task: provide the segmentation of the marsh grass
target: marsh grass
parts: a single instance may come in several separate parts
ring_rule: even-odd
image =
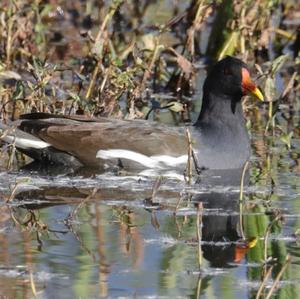
[[[56,1],[52,2],[42,1],[6,0],[0,9],[0,102],[2,119],[17,119],[20,114],[35,111],[69,114],[80,114],[135,118],[145,118],[145,107],[152,107],[151,93],[164,93],[175,97],[177,101],[186,104],[186,109],[192,109],[194,100],[192,96],[195,91],[196,70],[195,63],[202,57],[209,57],[215,60],[228,54],[237,55],[248,61],[262,61],[261,53],[268,50],[268,41],[280,44],[285,36],[271,34],[269,28],[272,14],[277,14],[281,4],[276,1],[248,2],[226,1],[214,3],[207,1],[191,1],[184,4],[173,4],[167,11],[165,1],[155,4],[148,1],[109,1],[105,4],[92,1]],[[166,8],[156,17],[150,13],[162,7]],[[176,113],[179,120],[184,121],[182,111]],[[287,9],[285,15],[291,14]]]

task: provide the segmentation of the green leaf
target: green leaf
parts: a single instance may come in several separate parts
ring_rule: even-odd
[[[79,102],[80,104],[81,100],[78,94],[74,93],[70,91],[68,94],[69,94],[70,98],[74,100],[75,102]]]
[[[145,50],[146,49],[152,51],[156,50],[155,49],[156,43],[156,36],[154,34],[150,33],[148,34],[146,34],[141,37],[141,40],[143,44],[142,48]]]
[[[40,23],[36,23],[38,24],[35,24],[35,28],[34,26],[35,32],[40,33],[44,31],[45,29],[44,25]]]
[[[118,67],[121,67],[123,65],[122,60],[118,57],[117,57],[113,60],[113,64]]]
[[[271,67],[271,76],[274,77],[275,75],[286,62],[290,56],[288,55],[290,54],[284,54],[286,55],[282,55],[277,58],[272,62]]]
[[[52,9],[52,5],[48,4],[44,5],[44,6],[40,14],[43,18],[43,16],[48,16],[50,12],[51,12],[53,8]]]
[[[8,71],[0,71],[0,81],[2,80],[13,79],[18,81],[22,79],[20,75],[17,73],[16,72],[7,70]]]
[[[229,36],[229,37],[225,43],[219,55],[219,60],[223,58],[227,55],[233,55],[236,49],[238,43],[239,35],[240,35],[239,31],[233,31]]]
[[[268,102],[271,102],[275,100],[276,96],[276,90],[275,79],[271,78],[272,77],[267,77],[266,81],[265,82],[265,86],[264,91],[265,97]]]
[[[180,112],[184,111],[184,108],[182,103],[174,101],[175,102],[172,102],[168,103],[168,109],[172,111],[177,113]]]
[[[96,55],[99,59],[102,58],[103,53],[104,39],[101,39],[97,40],[94,44],[92,48],[92,53]]]
[[[293,136],[293,132],[291,132],[287,134],[283,134],[280,136],[280,140],[287,146],[290,151],[291,147],[291,140]]]

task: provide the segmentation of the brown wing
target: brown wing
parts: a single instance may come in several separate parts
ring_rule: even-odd
[[[60,125],[53,124],[39,131],[38,136],[45,141],[49,143],[59,150],[65,151],[73,155],[86,165],[94,166],[100,162],[96,157],[97,152],[101,149],[105,150],[112,149],[124,149],[134,151],[148,156],[157,155],[169,155],[173,156],[182,155],[187,153],[187,144],[183,129],[158,125],[154,123],[143,121],[125,121],[104,119],[106,121],[90,123],[74,122],[70,124]]]

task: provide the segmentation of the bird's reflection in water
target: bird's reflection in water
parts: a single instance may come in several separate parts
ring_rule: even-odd
[[[193,200],[196,202],[202,202],[204,209],[204,213],[202,219],[202,240],[203,242],[202,249],[205,259],[209,261],[211,267],[225,267],[232,266],[234,262],[239,261],[240,257],[237,256],[239,251],[237,241],[241,239],[242,235],[240,221],[239,201],[240,195],[240,188],[243,169],[233,169],[231,170],[211,171],[210,176],[206,176],[202,183],[211,186],[211,191],[194,197]],[[246,171],[243,181],[244,186],[248,186],[249,177],[249,173]],[[215,192],[216,186],[219,187],[217,192]]]
[[[202,249],[204,258],[210,262],[210,266],[220,268],[227,267],[236,260],[236,242],[241,238],[239,230],[239,207],[238,202],[239,194],[237,193],[226,194],[218,193],[205,194],[205,197],[200,196],[199,200],[203,201],[204,210],[204,214],[202,218],[203,227],[202,228],[202,243],[203,241]]]
[[[202,190],[201,188],[206,191],[194,192],[192,198],[192,202],[197,203],[202,202],[204,210],[202,217],[202,249],[204,258],[209,261],[211,267],[225,267],[232,266],[236,259],[236,251],[237,241],[241,238],[240,234],[239,215],[239,191],[242,169],[236,170],[212,172],[207,175],[200,178],[200,183],[195,186],[196,191]],[[95,190],[92,197],[84,204],[89,205],[95,204],[98,210],[102,210],[98,205],[106,205],[106,208],[113,209],[114,216],[117,216],[119,224],[118,232],[119,238],[120,250],[124,255],[132,256],[133,267],[138,268],[145,257],[143,241],[141,233],[141,224],[137,224],[139,209],[145,209],[151,213],[150,221],[143,226],[149,225],[155,228],[159,232],[162,227],[159,223],[164,221],[160,216],[158,220],[153,217],[153,209],[158,214],[160,210],[168,211],[175,214],[175,204],[180,196],[179,192],[164,188],[160,188],[156,193],[155,198],[150,199],[150,207],[148,199],[153,196],[153,190],[149,189],[145,190],[125,190],[123,184],[122,188],[103,188]],[[28,209],[40,209],[55,205],[81,204],[92,192],[90,188],[48,187],[42,189],[20,192],[16,197],[17,200],[21,200],[22,206]],[[173,201],[174,205],[169,203]],[[188,217],[196,217],[192,215]]]

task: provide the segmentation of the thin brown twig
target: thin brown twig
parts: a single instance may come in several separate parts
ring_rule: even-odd
[[[16,152],[16,137],[15,137],[13,142],[10,144],[11,148],[11,152],[10,153],[8,162],[7,167],[8,170],[10,170],[13,164],[13,160]]]
[[[291,261],[291,256],[288,254],[286,257],[286,259],[281,269],[277,275],[270,290],[265,299],[269,299],[273,294],[276,288],[277,287],[281,277],[286,269],[288,265]]]
[[[35,284],[32,271],[30,269],[30,282],[31,288],[34,298],[38,298]]]
[[[245,240],[245,237],[243,227],[243,200],[244,184],[244,180],[247,168],[248,168],[249,162],[250,161],[247,161],[244,166],[241,178],[240,187],[240,193],[239,210],[239,220],[240,232],[243,240]]]
[[[197,207],[197,232],[198,250],[198,259],[199,269],[201,268],[202,262],[202,246],[201,248],[202,242],[202,223],[203,205],[200,201]]]
[[[117,1],[113,1],[116,3],[113,3],[108,14],[107,13],[102,23],[99,31],[96,37],[95,42],[95,43],[99,42],[102,37],[104,31],[106,26],[107,26],[108,22],[113,16],[123,1],[124,0],[121,0]]]
[[[150,77],[155,64],[155,62],[160,52],[160,50],[164,48],[164,46],[159,43],[159,37],[157,37],[155,41],[155,46],[152,58],[150,62],[148,67],[144,73],[140,86],[140,90],[143,90],[146,82]]]
[[[267,258],[268,240],[271,228],[272,228],[273,224],[279,220],[282,216],[280,214],[278,215],[269,223],[267,228],[265,232],[264,239],[264,260],[267,261]]]
[[[268,270],[266,274],[265,274],[262,282],[261,283],[256,295],[255,299],[259,299],[260,296],[266,284],[266,283],[270,276],[272,272],[273,268],[273,266],[271,266]]]
[[[95,259],[95,257],[91,250],[85,245],[76,231],[74,230],[72,225],[70,221],[71,220],[77,215],[79,210],[83,207],[84,204],[92,198],[93,198],[95,194],[98,190],[97,188],[94,188],[90,195],[83,199],[68,216],[64,221],[64,223],[66,226],[73,234],[84,250],[91,256],[94,261]]]
[[[72,225],[69,221],[65,221],[65,224],[66,226],[69,230],[74,236],[77,241],[78,241],[80,245],[88,254],[89,255],[90,255],[94,262],[96,259],[94,253],[86,246],[80,236],[74,229]]]
[[[200,299],[201,288],[202,282],[202,278],[200,274],[199,276],[198,283],[197,284],[197,288],[196,299]]]
[[[24,180],[17,182],[16,183],[13,188],[9,196],[9,198],[8,196],[5,200],[5,203],[10,203],[8,202],[12,201],[16,194],[18,188],[20,184],[29,181],[25,179],[26,180]]]
[[[192,150],[193,152],[192,145],[191,136],[190,132],[188,128],[186,128],[186,134],[188,145],[188,159],[186,169],[188,181],[187,180],[188,184],[191,184],[192,182]]]
[[[98,73],[101,65],[102,63],[102,61],[100,60],[98,60],[97,64],[93,72],[91,80],[85,97],[87,98],[85,99],[89,99],[91,95],[96,79]]]
[[[143,75],[143,77],[140,84],[136,86],[132,96],[129,102],[129,114],[128,119],[134,119],[135,117],[135,99],[141,98],[142,92],[144,91],[146,83],[149,79],[152,73],[152,71],[154,67],[158,56],[159,56],[160,50],[164,48],[164,46],[159,44],[159,36],[155,38],[155,45],[152,57],[150,62]]]
[[[65,220],[66,222],[70,222],[68,221],[72,219],[78,214],[78,211],[82,208],[84,204],[92,198],[93,198],[96,193],[98,190],[98,188],[94,188],[91,193],[90,195],[89,195],[85,198],[75,207],[71,213],[70,212],[68,216]]]
[[[159,176],[155,181],[152,188],[151,201],[153,202],[155,198],[156,197],[160,187],[163,181],[163,177],[161,176]]]
[[[243,199],[244,185],[244,183],[245,175],[249,165],[249,161],[245,161],[247,162],[244,164],[242,175],[241,177],[240,188],[240,201],[244,200]]]
[[[175,207],[175,214],[176,214],[181,203],[183,199],[183,197],[181,193],[180,194],[178,200]]]
[[[210,14],[210,12],[205,12],[204,10],[210,6],[204,5],[204,0],[199,0],[197,4],[198,4],[197,11],[191,26],[190,27],[187,31],[187,38],[186,42],[185,47],[188,46],[190,54],[194,60],[195,54],[195,40],[194,42],[195,34],[198,30],[199,32],[200,27],[203,22]]]
[[[297,75],[297,74],[296,70],[291,77],[287,85],[281,95],[280,98],[281,99],[285,98],[292,89]]]
[[[95,39],[94,46],[100,43],[103,38],[103,35],[109,21],[113,16],[122,2],[122,0],[118,1],[114,1],[114,2],[110,8],[109,12],[105,17],[102,23],[97,35]],[[98,56],[98,61],[96,66],[93,72],[92,76],[86,95],[86,99],[89,99],[91,95],[93,88],[95,84],[96,78],[102,64],[102,60],[103,44],[101,47],[101,51],[99,51]]]

